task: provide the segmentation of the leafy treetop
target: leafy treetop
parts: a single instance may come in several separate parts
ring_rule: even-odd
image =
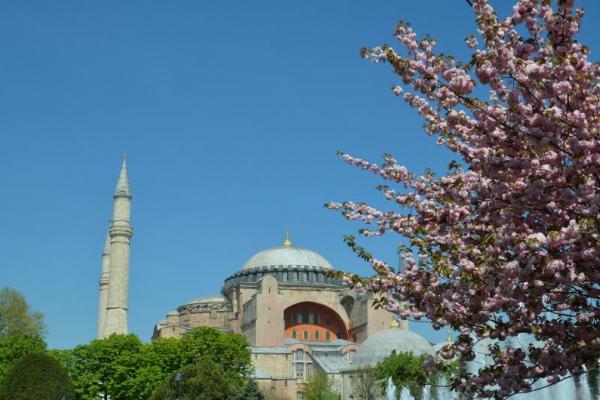
[[[32,311],[30,306],[23,295],[17,291],[8,287],[5,287],[0,290],[0,338],[25,335],[44,337],[46,329],[43,319],[43,314],[36,311]]]

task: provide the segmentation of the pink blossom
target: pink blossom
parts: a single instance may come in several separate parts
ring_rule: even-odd
[[[380,165],[342,153],[343,161],[373,173],[387,182],[382,196],[391,202],[389,211],[352,201],[328,204],[347,218],[365,225],[360,233],[367,238],[397,232],[407,246],[400,254],[404,269],[398,274],[383,261],[361,253],[372,265],[378,275],[359,289],[385,293],[389,298],[389,310],[404,318],[428,318],[436,329],[448,326],[461,332],[455,343],[441,350],[441,357],[469,362],[476,342],[494,338],[504,346],[491,352],[492,365],[473,376],[461,370],[451,383],[469,397],[505,397],[531,389],[539,378],[555,384],[565,375],[582,373],[583,366],[600,359],[600,320],[594,300],[600,298],[600,191],[599,187],[600,165],[600,67],[587,58],[591,52],[575,39],[584,11],[574,8],[574,0],[550,3],[537,0],[517,0],[510,15],[502,20],[487,0],[472,0],[480,43],[473,36],[466,40],[472,51],[473,69],[466,69],[436,50],[432,39],[420,40],[408,23],[398,23],[395,34],[401,48],[377,47],[363,54],[375,63],[389,63],[404,85],[392,89],[425,121],[425,131],[452,152],[459,163],[442,176],[417,176],[388,154]],[[509,340],[526,333],[537,339],[542,346],[526,348],[511,346]],[[475,81],[486,88],[474,94]],[[489,91],[489,97],[474,96]]]

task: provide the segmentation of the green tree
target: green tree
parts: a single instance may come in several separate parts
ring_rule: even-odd
[[[230,371],[228,371],[221,365],[209,360],[202,360],[196,365],[188,365],[180,370],[184,378],[182,382],[178,383],[173,382],[173,376],[167,377],[156,389],[149,400],[171,400],[175,398],[182,400],[236,400],[240,394],[240,389],[237,383],[238,376]]]
[[[88,345],[78,346],[71,351],[65,352],[56,352],[52,354],[62,361],[73,381],[78,400],[95,400],[99,399],[126,400],[133,398],[140,398],[140,388],[132,385],[140,365],[140,358],[139,354],[143,345],[136,335],[112,335],[105,339],[94,340]]]
[[[36,311],[32,311],[24,296],[19,292],[8,287],[0,288],[0,338],[24,335],[44,337],[46,328],[43,319],[43,314]]]
[[[0,337],[0,385],[1,385],[6,375],[12,368],[17,361],[27,354],[37,352],[44,352],[46,349],[46,344],[40,337],[24,335],[20,335],[16,336]]]
[[[73,386],[64,368],[53,358],[43,353],[31,353],[22,357],[13,367],[8,374],[0,389],[3,398],[13,400],[57,400],[64,394],[73,399],[74,393]]]
[[[421,355],[415,355],[411,352],[406,352],[396,353],[394,352],[376,366],[374,376],[380,383],[381,388],[384,394],[387,388],[387,383],[390,378],[398,390],[398,395],[401,388],[407,388],[413,397],[418,400],[422,398],[425,386],[432,385],[432,390],[431,397],[437,399],[439,395],[437,388],[445,378],[448,382],[458,372],[459,364],[458,360],[448,361],[427,362],[432,360],[431,356]]]
[[[141,398],[145,399],[149,397],[158,385],[166,378],[178,370],[182,367],[183,353],[180,339],[174,338],[160,338],[149,344],[143,345],[137,355],[137,362],[138,368],[135,374],[127,377],[124,383],[125,386],[129,387],[131,392],[136,394]]]
[[[415,399],[421,399],[423,394],[423,389],[427,382],[428,375],[424,368],[425,364],[425,355],[416,356],[411,352],[402,352],[400,353],[394,353],[387,357],[377,365],[375,376],[380,382],[383,391],[385,392],[388,379],[391,378],[393,383],[399,391],[403,388],[407,388]]]
[[[259,391],[258,386],[255,380],[250,379],[245,386],[243,391],[238,398],[238,400],[265,400],[265,398],[261,392]]]
[[[183,336],[181,340],[183,355],[183,364],[196,364],[204,360],[209,360],[223,367],[226,372],[231,373],[239,387],[242,388],[250,376],[253,370],[247,341],[243,336],[233,333],[223,333],[214,328],[202,327],[193,330]]]
[[[376,368],[371,366],[365,366],[367,367],[362,367],[353,372],[352,377],[352,392],[357,400],[375,400],[380,398],[382,393],[380,380],[376,377]]]
[[[342,398],[333,388],[333,383],[324,372],[318,371],[314,371],[309,377],[303,386],[301,393],[305,400],[338,400]]]
[[[49,353],[63,364],[72,378],[78,400],[86,400],[109,399],[114,400],[147,399],[161,382],[184,366],[209,361],[219,365],[226,373],[239,392],[243,389],[252,370],[248,345],[241,335],[223,333],[211,328],[199,328],[179,339],[173,338],[159,339],[149,344],[144,344],[134,335],[113,335],[107,338],[93,341],[86,345],[79,346],[71,350],[53,350]]]

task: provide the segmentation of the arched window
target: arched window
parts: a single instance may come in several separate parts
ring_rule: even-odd
[[[326,339],[326,341],[330,341],[331,339],[331,335],[329,331],[326,331],[325,341]]]
[[[315,332],[315,340],[320,340],[320,333],[317,329]]]
[[[304,341],[305,340],[309,340],[309,333],[308,331],[304,331],[303,334]]]
[[[304,309],[302,312],[302,323],[304,324],[306,324],[310,323],[309,317],[309,313],[308,309]]]
[[[312,370],[312,362],[308,354],[306,354],[303,350],[299,349],[294,352],[293,361],[293,365],[294,377],[297,379],[305,379],[311,374]]]
[[[297,333],[295,329],[293,329],[291,334],[293,339],[296,339],[297,337]]]

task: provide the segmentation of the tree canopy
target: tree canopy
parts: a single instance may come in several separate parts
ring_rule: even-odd
[[[108,338],[95,340],[86,345],[78,346],[71,350],[51,350],[51,355],[62,363],[67,369],[72,379],[78,399],[83,400],[111,399],[116,400],[126,400],[134,398],[148,399],[160,383],[185,366],[202,364],[207,362],[219,365],[238,393],[244,388],[252,371],[249,348],[243,336],[230,333],[223,333],[213,328],[199,328],[184,335],[183,339],[171,338],[162,338],[145,345],[134,335],[112,335]]]
[[[72,383],[64,368],[56,360],[44,353],[29,353],[18,360],[8,374],[0,389],[0,398],[8,400],[55,400],[60,399],[63,394],[70,398],[74,398],[74,392]]]
[[[302,385],[301,395],[302,394],[304,400],[340,400],[341,398],[340,394],[335,391],[333,387],[333,383],[325,373],[319,370],[315,370]]]
[[[241,335],[233,333],[223,333],[214,328],[202,327],[193,330],[182,337],[181,342],[183,358],[182,364],[194,364],[204,360],[210,360],[222,366],[226,371],[231,372],[238,381],[239,386],[244,384],[253,371],[247,340]]]
[[[376,400],[381,398],[383,393],[381,385],[381,380],[377,376],[377,372],[376,367],[370,366],[365,366],[353,371],[351,379],[352,379],[352,392],[357,400]]]
[[[237,400],[265,400],[264,396],[259,390],[257,383],[254,379],[250,379],[247,383],[240,395],[239,395]]]
[[[231,370],[229,372],[221,365],[208,359],[202,361],[195,365],[189,365],[179,370],[183,377],[182,381],[178,383],[173,381],[173,375],[168,376],[156,389],[149,400],[171,400],[175,398],[182,400],[237,400],[241,392],[240,386],[236,384],[237,378]]]
[[[43,314],[37,311],[33,311],[23,295],[17,291],[8,287],[0,288],[0,338],[26,335],[44,337],[46,328],[43,319]]]
[[[1,385],[6,375],[12,368],[16,362],[24,356],[30,353],[40,353],[46,351],[46,344],[42,339],[36,336],[20,335],[18,336],[0,337],[0,385]]]
[[[419,39],[410,24],[401,21],[394,32],[400,47],[383,46],[362,50],[362,55],[376,63],[388,63],[402,83],[392,89],[424,118],[426,132],[457,155],[445,175],[437,177],[431,170],[420,176],[410,172],[391,155],[385,155],[381,166],[344,153],[340,156],[350,164],[372,172],[385,181],[378,188],[393,205],[387,211],[357,202],[330,203],[328,207],[340,210],[346,218],[365,223],[359,233],[368,238],[393,231],[404,238],[399,250],[404,266],[399,272],[361,247],[354,237],[346,237],[347,243],[374,267],[379,276],[371,280],[349,277],[356,284],[387,295],[388,309],[404,318],[429,318],[436,330],[447,325],[460,332],[456,342],[442,354],[468,362],[474,358],[474,346],[483,339],[491,339],[489,363],[472,375],[466,368],[453,382],[454,387],[467,394],[501,398],[530,390],[539,382],[555,383],[567,374],[582,374],[586,365],[595,369],[600,352],[600,271],[598,267],[600,247],[600,67],[589,59],[590,49],[575,39],[583,21],[584,10],[575,8],[573,0],[517,0],[511,15],[501,19],[488,0],[472,0],[477,32],[465,40],[473,55],[465,64],[435,50],[436,42],[431,36]],[[527,347],[518,345],[517,335],[527,335],[533,344]]]

